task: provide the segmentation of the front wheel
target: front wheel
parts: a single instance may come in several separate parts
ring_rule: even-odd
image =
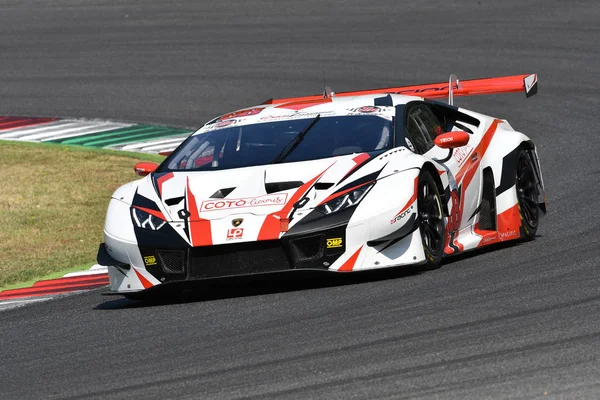
[[[441,197],[438,188],[432,175],[424,169],[419,177],[418,186],[417,208],[418,210],[418,220],[422,243],[426,259],[424,269],[435,269],[440,267],[443,254],[444,240],[444,216]]]

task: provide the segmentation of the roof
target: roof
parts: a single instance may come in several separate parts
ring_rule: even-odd
[[[421,97],[398,95],[370,94],[366,95],[338,97],[334,96],[326,98],[294,101],[272,104],[263,104],[235,111],[221,116],[210,121],[196,133],[201,133],[233,126],[237,126],[268,122],[308,118],[313,118],[319,115],[323,117],[353,115],[372,115],[390,119],[395,115],[394,106],[414,100],[422,100]]]

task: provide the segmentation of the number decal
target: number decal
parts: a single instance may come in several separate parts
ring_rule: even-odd
[[[447,228],[447,232],[450,233],[454,232],[458,230],[460,225],[460,217],[459,202],[459,198],[457,190],[452,190],[451,195],[452,203],[452,207],[450,211],[450,214],[448,218]]]

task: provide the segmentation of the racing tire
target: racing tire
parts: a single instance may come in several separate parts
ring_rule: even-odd
[[[518,206],[521,222],[521,241],[528,241],[533,240],[537,231],[539,220],[539,207],[537,202],[538,192],[535,173],[533,163],[529,155],[526,150],[521,149],[517,158],[516,167],[516,178],[515,183],[517,194]]]
[[[442,199],[437,185],[430,172],[426,170],[422,170],[418,183],[417,209],[418,213],[418,223],[426,261],[421,269],[427,270],[438,269],[441,265],[441,261],[444,253],[445,227],[444,214],[442,204]]]

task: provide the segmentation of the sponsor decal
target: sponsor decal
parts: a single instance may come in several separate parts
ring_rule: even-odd
[[[331,239],[326,239],[326,244],[327,248],[337,248],[342,247],[343,243],[343,239],[341,238],[329,238]]]
[[[485,244],[490,242],[499,240],[500,241],[508,240],[513,239],[519,237],[519,232],[514,230],[512,231],[502,232],[498,232],[492,235],[483,238],[482,243]]]
[[[237,227],[241,225],[243,221],[243,218],[236,218],[231,221],[233,227]]]
[[[395,92],[389,92],[391,93],[398,94],[417,93],[421,93],[431,91],[435,92],[440,91],[448,90],[448,86],[444,84],[444,86],[416,89],[412,89],[402,90]]]
[[[452,206],[448,218],[446,228],[449,233],[458,231],[460,224],[460,205],[459,207],[460,202],[458,194],[458,191],[455,189],[451,191]]]
[[[227,231],[226,241],[234,240],[238,240],[243,238],[243,233],[244,229],[242,228],[232,228]]]
[[[520,234],[516,231],[508,231],[506,232],[500,232],[499,231],[498,236],[500,240],[505,240],[517,237]]]
[[[473,149],[472,147],[468,146],[464,146],[458,148],[453,151],[453,156],[459,165],[460,164],[466,159],[466,158]]]
[[[157,263],[155,256],[144,256],[143,259],[146,266],[152,265],[156,265]]]
[[[237,120],[233,119],[229,119],[227,120],[221,121],[216,123],[214,126],[216,128],[220,128],[229,126],[233,125],[237,123]]]
[[[282,194],[275,194],[267,195],[251,198],[229,199],[224,199],[203,201],[200,207],[200,212],[204,212],[224,210],[248,207],[267,206],[282,206],[286,204],[288,193],[284,193]]]
[[[348,111],[356,113],[375,113],[380,112],[382,111],[380,107],[374,106],[363,106],[361,107],[348,109]]]
[[[498,239],[498,235],[496,234],[489,236],[483,238],[483,242],[484,244],[489,242],[493,240],[497,240]]]
[[[392,219],[390,220],[390,224],[394,224],[402,219],[411,213],[414,206],[411,205],[410,207],[401,213],[397,215]]]
[[[289,114],[279,115],[269,115],[261,117],[259,121],[272,121],[285,120],[308,119],[315,118],[318,116],[322,117],[326,116],[330,116],[336,114],[332,111],[323,111],[321,112],[297,112]]]
[[[445,138],[440,138],[440,142],[443,143],[450,142],[454,140],[454,138],[452,137],[443,137]]]
[[[260,113],[264,108],[260,107],[262,108],[255,108],[244,110],[238,111],[224,115],[218,119],[218,123],[219,122],[236,118],[245,117],[256,115]]]

